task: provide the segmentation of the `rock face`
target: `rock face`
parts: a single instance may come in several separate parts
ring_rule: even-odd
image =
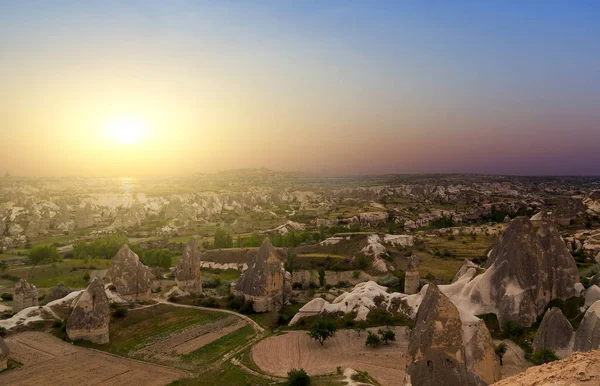
[[[179,288],[190,293],[198,295],[202,293],[201,264],[201,253],[198,246],[198,241],[196,237],[193,237],[187,244],[179,261],[177,266],[174,271],[175,280]]]
[[[458,279],[468,272],[469,269],[473,269],[477,271],[481,270],[478,265],[470,261],[465,259],[462,266],[461,267],[455,276],[452,281],[452,283],[456,282]]]
[[[135,300],[146,299],[150,297],[151,285],[151,278],[149,269],[141,262],[138,256],[125,244],[117,253],[112,260],[112,264],[107,273],[106,277],[106,281],[112,283],[119,295],[125,299],[130,300]]]
[[[581,323],[575,335],[575,338],[573,350],[585,352],[587,351],[600,349],[600,301],[597,301],[587,310]]]
[[[27,282],[25,279],[21,279],[16,283],[15,288],[13,302],[13,312],[16,313],[24,309],[29,307],[38,306],[38,292],[36,286]]]
[[[487,302],[496,305],[498,318],[501,324],[508,320],[513,321],[523,326],[530,326],[543,311],[549,302],[554,299],[566,300],[579,294],[575,287],[579,280],[578,271],[574,260],[557,230],[550,222],[541,220],[536,226],[524,216],[513,220],[502,235],[498,243],[491,252],[486,263],[487,270],[483,275],[477,292],[472,293],[471,300],[475,303]]]
[[[278,311],[289,299],[291,292],[291,275],[285,271],[283,258],[280,256],[272,245],[271,241],[267,237],[264,241],[245,272],[241,276],[236,286],[236,292],[237,292],[254,301],[254,310],[257,312],[265,312]]]
[[[7,364],[8,356],[10,353],[10,351],[8,347],[4,341],[2,337],[0,337],[0,371],[1,371],[7,368]]]
[[[75,306],[68,319],[67,324],[67,333],[70,340],[87,340],[94,343],[101,344],[109,343],[109,333],[110,313],[109,302],[105,290],[104,283],[101,278],[96,277],[91,282],[86,290],[82,291],[74,301]]]
[[[484,323],[476,318],[463,321],[457,308],[439,289],[435,284],[430,284],[418,311],[408,350],[408,360],[407,373],[409,384],[423,386],[434,386],[445,385],[449,386],[478,385],[484,385],[492,383],[500,379],[500,369],[498,360],[495,355],[492,338]]]
[[[60,299],[66,296],[73,291],[68,287],[66,287],[64,283],[60,282],[57,286],[51,288],[46,298],[48,302],[55,300]]]
[[[559,308],[553,307],[545,313],[544,317],[536,334],[533,343],[534,351],[538,351],[547,348],[551,349],[557,353],[562,358],[567,357],[570,353],[573,334],[573,329],[570,323]]]
[[[408,262],[405,276],[405,280],[404,293],[408,295],[414,294],[418,292],[419,284],[419,264],[417,256],[412,255]]]

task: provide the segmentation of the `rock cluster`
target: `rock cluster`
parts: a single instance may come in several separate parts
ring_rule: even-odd
[[[49,302],[59,299],[60,299],[66,296],[73,291],[73,290],[68,287],[62,282],[60,282],[57,286],[50,288],[48,295],[46,296],[46,300]]]
[[[501,376],[499,363],[494,351],[493,341],[489,332],[481,320],[469,317],[463,321],[458,309],[447,296],[443,294],[435,284],[430,284],[418,311],[408,350],[407,377],[408,384],[423,386],[486,385],[499,380]]]
[[[574,351],[583,351],[581,352],[600,349],[600,301],[596,301],[586,312],[583,319],[578,328],[575,334],[574,347],[573,346]]]
[[[182,290],[193,294],[198,295],[202,293],[201,262],[201,253],[199,247],[197,238],[193,237],[187,244],[179,261],[177,266],[173,272],[174,274],[177,286]]]
[[[28,281],[22,278],[16,283],[15,288],[13,300],[13,312],[16,313],[24,309],[29,307],[38,306],[38,292],[36,286],[27,282]]]
[[[109,343],[109,333],[110,313],[109,302],[105,291],[104,282],[99,277],[94,278],[86,289],[80,293],[74,301],[74,307],[67,321],[67,333],[70,340],[87,340],[94,343],[101,344]]]
[[[8,356],[10,353],[10,351],[8,347],[4,341],[2,337],[0,337],[0,372],[5,369],[7,368],[7,364]]]
[[[291,295],[291,275],[285,271],[283,258],[278,254],[271,242],[267,237],[264,241],[245,272],[241,276],[235,288],[236,292],[240,293],[246,298],[254,301],[254,310],[257,312],[265,312],[278,311],[289,299]]]
[[[544,317],[536,334],[533,343],[534,351],[539,351],[545,348],[548,348],[556,352],[560,357],[564,358],[570,354],[570,348],[572,341],[573,333],[573,329],[570,323],[559,308],[553,307],[545,313]]]
[[[419,264],[417,255],[412,255],[409,260],[406,269],[405,278],[404,293],[408,295],[414,294],[418,292],[419,286]]]
[[[112,264],[107,273],[106,278],[107,283],[112,283],[118,294],[125,299],[130,300],[138,300],[150,298],[151,286],[151,277],[150,270],[140,260],[138,256],[127,245],[123,245],[112,259]]]

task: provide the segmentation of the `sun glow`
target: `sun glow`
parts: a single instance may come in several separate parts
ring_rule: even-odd
[[[148,130],[146,125],[141,119],[127,118],[121,118],[110,121],[106,126],[107,132],[114,138],[124,144],[131,144],[141,139],[145,135]]]

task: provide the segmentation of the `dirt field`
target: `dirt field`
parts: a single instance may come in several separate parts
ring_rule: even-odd
[[[260,342],[252,348],[252,357],[255,363],[264,371],[273,375],[285,377],[291,368],[302,368],[310,375],[315,375],[335,372],[338,366],[344,368],[349,367],[356,370],[365,371],[383,385],[397,385],[404,377],[405,361],[403,357],[408,348],[408,340],[405,332],[405,327],[394,327],[397,341],[388,345],[382,345],[378,348],[369,348],[365,346],[366,333],[362,332],[360,338],[354,330],[339,330],[334,338],[327,340],[324,347],[307,336],[305,331],[292,331],[286,334],[268,338]]]
[[[21,362],[23,366],[0,375],[0,384],[5,385],[117,385],[121,384],[134,385],[164,385],[187,375],[183,371],[145,363],[75,346],[62,341],[50,335],[39,332],[26,332],[9,337],[5,340],[11,351],[11,358]]]

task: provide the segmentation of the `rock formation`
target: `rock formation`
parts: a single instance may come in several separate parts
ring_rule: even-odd
[[[48,295],[46,296],[46,300],[49,302],[59,299],[60,299],[66,296],[73,291],[73,290],[68,287],[66,287],[64,283],[60,282],[57,286],[50,288]]]
[[[544,317],[536,334],[533,343],[534,351],[539,351],[545,348],[553,349],[561,358],[567,357],[570,353],[573,334],[573,329],[570,323],[559,308],[553,307],[545,313]]]
[[[585,352],[585,351],[596,350],[600,349],[600,301],[597,301],[587,310],[582,321],[579,326],[575,334],[575,338],[573,350]]]
[[[452,281],[452,283],[456,282],[458,279],[468,272],[469,269],[474,269],[476,272],[481,270],[479,266],[476,264],[470,261],[465,259],[462,266],[461,267],[455,276]]]
[[[579,295],[579,274],[575,263],[556,228],[548,221],[542,221],[535,225],[525,217],[518,217],[510,223],[489,255],[486,264],[486,270],[483,274],[476,276],[461,289],[457,288],[450,297],[457,303],[465,304],[465,308],[472,309],[475,316],[491,312],[496,314],[501,325],[509,320],[524,326],[530,326],[545,309],[548,303],[554,299],[565,300]]]
[[[8,347],[4,341],[2,337],[0,337],[0,372],[5,369],[7,368],[7,364],[8,356],[10,353],[10,351]]]
[[[409,259],[406,270],[405,277],[404,293],[409,295],[417,293],[419,288],[419,264],[417,256],[413,255]]]
[[[112,283],[119,295],[125,299],[130,300],[135,300],[146,299],[150,297],[151,287],[151,277],[150,271],[140,260],[138,256],[127,245],[123,245],[112,259],[112,264],[107,273],[106,277],[106,281]]]
[[[193,237],[187,244],[179,261],[177,266],[174,271],[174,274],[177,286],[184,291],[198,295],[202,293],[201,262],[201,253],[199,249],[197,237]]]
[[[586,291],[585,296],[585,307],[589,307],[595,303],[596,301],[600,300],[600,288],[599,286],[594,284],[589,287]]]
[[[430,284],[418,311],[408,350],[408,358],[407,375],[409,384],[423,386],[434,386],[445,385],[449,386],[478,385],[485,385],[497,381],[501,378],[499,363],[494,351],[493,341],[489,332],[481,320],[469,316],[466,320],[462,320],[458,308],[439,289],[435,284]]]
[[[109,302],[105,290],[104,283],[101,278],[96,277],[91,282],[87,288],[78,295],[74,302],[74,308],[69,317],[67,323],[67,334],[70,340],[87,340],[93,343],[104,344],[109,342],[109,331],[110,313]]]
[[[20,279],[16,284],[14,293],[13,302],[13,312],[16,313],[24,309],[29,307],[38,306],[38,292],[36,286],[27,282],[28,281],[24,279]]]
[[[289,299],[291,292],[291,276],[285,271],[283,258],[277,252],[268,238],[264,241],[245,272],[241,276],[236,286],[236,292],[237,292],[254,301],[254,310],[257,312],[265,312],[278,311]]]

